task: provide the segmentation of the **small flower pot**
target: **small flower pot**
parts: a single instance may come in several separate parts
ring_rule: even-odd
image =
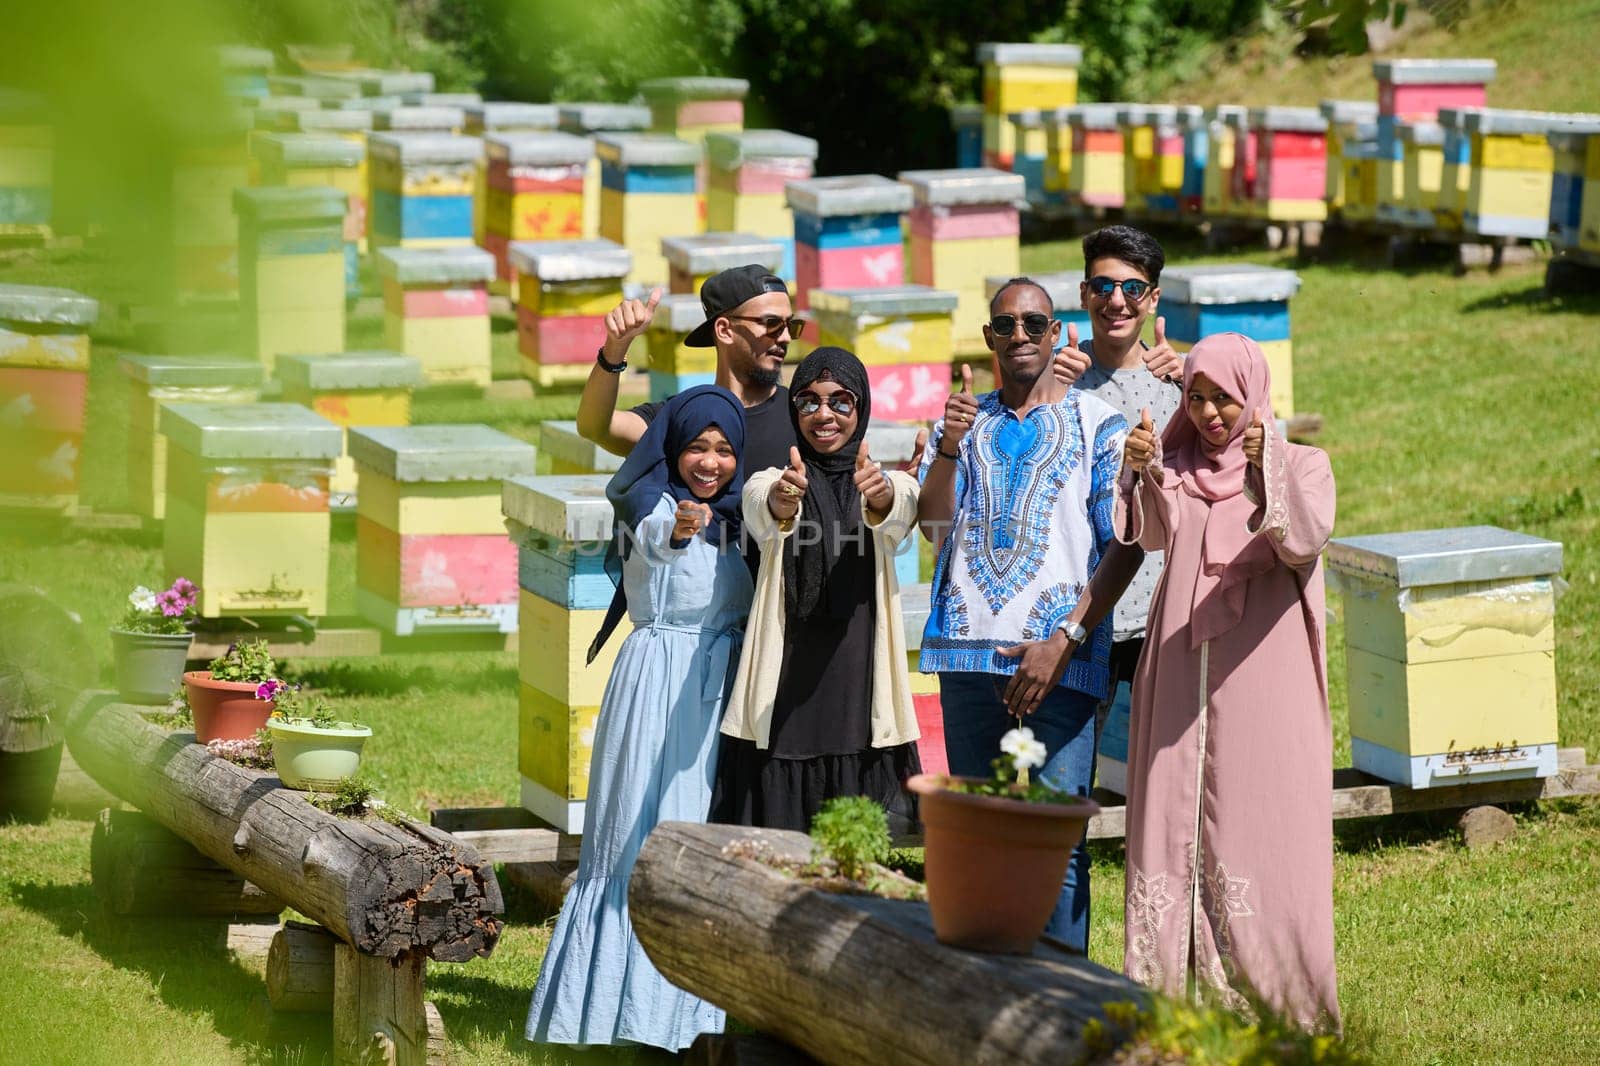
[[[58,740],[53,744],[28,752],[0,752],[0,823],[14,821],[26,823],[41,823],[47,820],[56,784],[64,744]]]
[[[951,781],[977,781],[934,774],[911,776],[905,787],[920,797],[920,812],[925,831],[925,875],[929,905],[937,940],[952,946],[991,953],[1028,954],[1047,924],[1060,894],[1070,854],[1100,806],[1087,798],[1071,804],[1039,803],[950,791]]]
[[[182,679],[193,637],[192,633],[168,634],[133,632],[112,627],[110,631],[117,688],[123,699],[135,704],[164,704],[169,700]]]
[[[275,706],[274,701],[254,698],[259,683],[212,680],[210,671],[189,671],[182,675],[195,723],[196,740],[203,744],[213,740],[250,740],[266,723]]]
[[[279,778],[288,788],[319,791],[332,791],[344,780],[354,776],[359,769],[363,744],[373,734],[369,727],[341,723],[326,728],[314,726],[308,719],[271,720],[268,724],[271,733],[273,758]]]

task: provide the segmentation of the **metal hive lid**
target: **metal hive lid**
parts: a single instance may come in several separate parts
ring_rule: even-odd
[[[98,318],[98,301],[78,292],[63,288],[0,283],[0,321],[9,321],[47,324],[91,326]]]
[[[483,137],[485,154],[491,160],[504,162],[513,166],[555,166],[585,163],[594,156],[593,144],[588,138],[566,133],[550,131],[544,132],[487,133]]]
[[[534,474],[536,455],[535,446],[485,425],[473,424],[438,424],[434,425],[349,428],[348,448],[351,459],[400,482],[440,482],[493,480]]]
[[[736,132],[728,131],[707,132],[704,143],[711,164],[723,169],[734,169],[753,159],[798,158],[814,161],[818,153],[818,142],[812,138],[782,130],[753,129]]]
[[[226,404],[174,403],[162,406],[159,429],[175,445],[201,457],[249,460],[332,460],[343,452],[344,432],[340,426],[300,405],[281,403]]]
[[[572,281],[624,277],[632,269],[632,255],[627,249],[607,239],[599,238],[571,241],[512,241],[508,247],[509,258],[516,268],[543,281]]]
[[[1075,44],[1049,44],[986,42],[978,45],[977,56],[979,63],[1003,66],[1013,64],[1022,65],[1078,67],[1082,60],[1082,48]]]
[[[257,142],[258,150],[263,158],[291,167],[358,167],[365,158],[365,148],[362,143],[335,135],[308,133],[278,133],[264,135]],[[329,112],[316,112],[316,114],[336,114]]]
[[[959,300],[958,293],[920,285],[903,285],[875,288],[824,288],[811,290],[810,305],[816,312],[830,314],[890,316],[898,315],[954,312]]]
[[[909,186],[917,203],[932,205],[954,205],[1004,203],[1019,203],[1025,199],[1025,181],[1022,175],[996,169],[980,167],[947,169],[902,171],[898,176],[899,181]]]
[[[649,101],[727,99],[743,99],[749,91],[749,82],[744,79],[727,77],[692,76],[651,79],[639,83],[638,90]]]
[[[393,247],[380,249],[376,258],[377,271],[380,277],[393,280],[402,285],[415,284],[443,284],[488,282],[495,277],[495,262],[491,253],[476,247],[460,246],[439,248]]]
[[[604,473],[593,474],[507,478],[502,485],[502,511],[505,517],[541,535],[567,543],[606,541],[611,538],[614,521],[613,509],[606,497],[606,488],[611,475]]]
[[[1288,300],[1298,291],[1300,280],[1295,271],[1250,264],[1177,267],[1162,272],[1160,288],[1164,297],[1178,303],[1208,304]]]
[[[275,375],[286,385],[293,385],[309,391],[324,391],[350,389],[398,388],[420,386],[425,380],[420,360],[397,352],[377,350],[309,355],[279,355],[275,364]]]
[[[1376,80],[1393,84],[1480,84],[1493,80],[1496,72],[1496,62],[1492,59],[1395,59],[1374,61],[1373,74]]]
[[[624,167],[643,166],[696,166],[701,160],[701,148],[697,145],[668,134],[612,132],[595,135],[595,154],[603,161]]]
[[[910,187],[885,177],[873,174],[815,178],[787,183],[785,187],[786,201],[791,208],[816,216],[829,216],[904,212],[912,206],[912,193]]]
[[[213,355],[172,355],[129,354],[119,357],[121,372],[127,377],[148,386],[259,386],[265,382],[265,368],[259,361],[221,354]]]
[[[1510,580],[1549,576],[1561,573],[1563,544],[1490,525],[1337,538],[1330,541],[1327,550],[1329,567],[1338,572],[1382,579],[1403,588],[1480,581]]]
[[[418,164],[464,164],[476,161],[481,151],[480,138],[443,133],[407,132],[373,133],[368,139],[369,154],[374,158],[396,161],[403,165]]]
[[[757,264],[775,272],[782,266],[785,246],[777,239],[742,233],[708,233],[690,236],[661,238],[661,250],[670,265],[693,275],[706,274],[748,264]]]

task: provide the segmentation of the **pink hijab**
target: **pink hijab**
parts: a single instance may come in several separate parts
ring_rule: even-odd
[[[1265,356],[1254,340],[1235,332],[1209,336],[1196,344],[1185,359],[1183,387],[1185,399],[1161,435],[1164,468],[1180,477],[1188,493],[1210,504],[1203,540],[1202,565],[1195,577],[1191,609],[1191,638],[1194,647],[1232,628],[1243,614],[1245,582],[1273,566],[1272,548],[1247,528],[1259,505],[1244,494],[1248,462],[1244,455],[1243,436],[1255,412],[1269,428],[1275,423],[1270,400],[1270,375]],[[1241,403],[1242,409],[1223,445],[1213,446],[1205,441],[1187,414],[1187,397],[1196,376],[1202,374]]]

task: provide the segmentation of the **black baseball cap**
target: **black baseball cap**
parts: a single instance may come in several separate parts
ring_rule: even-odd
[[[763,294],[775,292],[788,293],[787,284],[760,264],[750,264],[721,271],[707,279],[702,286],[701,295],[702,304],[706,317],[705,321],[690,332],[683,343],[689,347],[705,348],[714,346],[714,322],[717,317],[727,314],[746,302]]]

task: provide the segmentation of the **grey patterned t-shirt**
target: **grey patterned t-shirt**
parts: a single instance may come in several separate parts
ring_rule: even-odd
[[[1124,415],[1130,428],[1139,426],[1141,409],[1149,408],[1158,436],[1179,406],[1182,394],[1181,387],[1161,381],[1141,365],[1134,369],[1110,370],[1093,361],[1090,367],[1075,383],[1075,387],[1093,393]],[[1150,552],[1114,609],[1114,640],[1121,641],[1144,636],[1152,596],[1163,565],[1163,552]],[[1092,341],[1083,341],[1079,347],[1093,359]]]

